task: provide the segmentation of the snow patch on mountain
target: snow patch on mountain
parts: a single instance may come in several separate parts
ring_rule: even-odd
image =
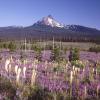
[[[61,23],[57,22],[51,15],[47,15],[49,16],[45,17],[41,20],[34,24],[38,24],[47,25],[52,27],[56,27],[63,28],[64,27]]]

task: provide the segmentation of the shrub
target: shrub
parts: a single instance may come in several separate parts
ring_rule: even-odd
[[[46,89],[44,89],[37,87],[35,87],[31,93],[28,98],[28,100],[54,100],[51,98],[53,98],[51,94],[50,96],[50,92]]]
[[[54,60],[58,60],[60,52],[59,48],[56,46],[55,47],[52,51],[52,54],[51,59]]]
[[[12,42],[11,41],[8,45],[8,49],[11,51],[14,51],[16,49],[16,45]]]
[[[6,79],[0,77],[0,93],[5,93],[6,92],[7,93],[7,97],[11,100],[14,100],[14,96],[16,95],[16,88],[11,85],[13,84],[9,83],[11,82]]]
[[[89,50],[91,52],[96,52],[96,53],[100,52],[100,46],[95,46],[97,47],[90,47]]]
[[[69,61],[74,61],[79,60],[79,49],[75,48],[73,49],[71,49],[70,52],[69,57]]]
[[[79,68],[83,68],[84,66],[83,62],[82,64],[81,61],[77,60],[75,61],[71,61],[71,64]]]

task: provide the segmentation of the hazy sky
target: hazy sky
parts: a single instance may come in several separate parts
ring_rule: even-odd
[[[31,25],[38,20],[39,20],[43,17],[48,15],[51,14],[56,20],[65,24],[77,24],[92,27],[100,29],[100,0],[0,0],[0,26],[4,26],[19,25],[26,26]]]

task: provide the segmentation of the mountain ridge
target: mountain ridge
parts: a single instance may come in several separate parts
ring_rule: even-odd
[[[51,15],[46,16],[48,17],[43,17],[42,20],[37,21],[37,22],[32,25],[25,27],[12,26],[4,27],[0,27],[0,39],[25,39],[23,38],[31,39],[29,38],[35,39],[39,39],[41,36],[41,38],[51,40],[53,36],[56,40],[71,41],[99,41],[100,43],[100,30],[93,28],[88,27],[79,25],[65,25],[61,23],[60,23],[54,19]]]

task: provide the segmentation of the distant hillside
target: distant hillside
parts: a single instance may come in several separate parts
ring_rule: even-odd
[[[0,27],[0,39],[3,40],[18,40],[27,38],[28,39],[32,39],[36,40],[42,38],[40,39],[52,40],[53,38],[53,36],[56,40],[69,41],[78,41],[95,42],[100,42],[100,30],[99,30],[92,28],[82,26],[78,25],[64,25],[55,20],[51,15],[48,16],[43,18],[42,20],[38,21],[32,25],[27,27],[16,27],[12,26],[6,27]]]

